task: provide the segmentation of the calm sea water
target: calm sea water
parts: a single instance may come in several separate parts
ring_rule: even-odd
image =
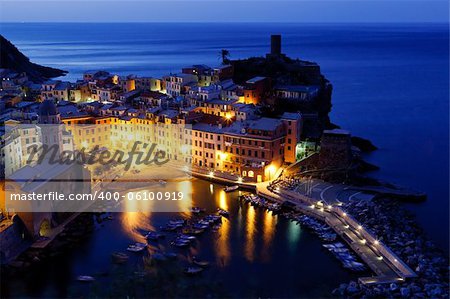
[[[66,250],[63,254],[46,261],[45,270],[40,264],[18,278],[12,279],[8,278],[2,293],[14,297],[69,298],[89,298],[162,297],[181,297],[204,298],[209,294],[222,298],[289,297],[320,298],[330,296],[332,290],[340,284],[359,277],[344,270],[336,259],[322,247],[322,243],[315,235],[282,217],[238,201],[239,192],[225,193],[223,186],[196,179],[190,181],[180,182],[179,190],[192,189],[193,204],[205,208],[208,213],[214,213],[218,207],[230,211],[230,219],[223,219],[220,229],[216,232],[208,231],[198,237],[190,249],[177,249],[169,244],[176,236],[172,233],[166,233],[166,238],[156,243],[151,241],[151,247],[155,250],[178,253],[178,260],[161,262],[157,266],[150,268],[150,274],[143,280],[137,278],[135,272],[143,271],[142,253],[131,254],[128,263],[124,265],[111,264],[111,253],[125,250],[130,243],[145,241],[140,232],[144,230],[157,230],[170,220],[190,216],[173,213],[122,213],[114,215],[114,219],[96,226],[94,232],[71,249]],[[198,277],[186,277],[182,272],[184,267],[188,266],[193,255],[210,262],[210,267]],[[98,279],[92,284],[76,282],[77,275],[92,275]]]
[[[220,48],[228,49],[233,59],[266,54],[269,50],[269,35],[275,33],[283,34],[283,51],[290,56],[318,62],[324,74],[334,84],[332,121],[355,134],[370,139],[380,149],[366,157],[369,161],[382,167],[373,176],[426,192],[429,198],[426,202],[408,205],[430,237],[448,252],[449,168],[449,35],[448,25],[344,25],[338,24],[316,25],[291,24],[0,24],[0,32],[35,62],[68,70],[67,79],[74,80],[80,77],[83,71],[91,69],[105,69],[116,73],[160,76],[194,63],[218,65]],[[227,271],[236,271],[236,279],[253,277],[257,286],[274,276],[285,266],[290,269],[286,279],[291,279],[294,285],[309,275],[317,262],[327,258],[320,253],[319,247],[307,249],[306,239],[298,241],[297,248],[289,247],[289,224],[284,223],[280,233],[274,236],[273,247],[282,247],[279,256],[273,256],[269,269],[249,262],[245,264],[249,272],[230,267]],[[240,252],[234,253],[235,246],[247,246],[236,239],[231,241],[233,254],[243,260],[247,259]],[[292,254],[292,258],[305,260],[290,264],[289,259],[282,252]],[[234,234],[249,234],[247,229]],[[317,281],[331,282],[318,276]],[[262,238],[260,229],[255,233]],[[263,285],[270,289],[270,284]]]

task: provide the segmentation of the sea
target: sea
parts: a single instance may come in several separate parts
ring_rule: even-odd
[[[374,177],[427,193],[427,201],[416,203],[405,203],[427,235],[448,254],[449,248],[449,24],[313,24],[291,23],[0,23],[0,32],[35,63],[62,69],[70,72],[62,79],[73,81],[80,79],[84,71],[100,69],[123,75],[132,74],[156,77],[180,71],[182,67],[194,64],[220,65],[220,49],[229,49],[231,60],[264,55],[270,51],[270,34],[282,34],[282,51],[290,57],[318,62],[322,72],[333,85],[331,121],[355,135],[369,139],[379,148],[364,157],[381,169],[369,174]],[[278,218],[237,206],[231,197],[223,198],[215,184],[209,198],[218,203],[222,202],[234,207],[225,243],[215,247],[212,240],[203,252],[206,257],[221,257],[220,270],[213,275],[215,281],[220,281],[230,296],[275,296],[279,297],[318,296],[315,292],[321,288],[325,293],[341,282],[353,278],[323,250],[315,238]],[[102,263],[97,258],[106,247],[103,242],[122,247],[128,233],[123,224],[105,224],[104,232],[98,231],[84,246],[85,254],[75,253],[69,266],[72,276],[89,270],[83,263]],[[26,295],[53,294],[50,287],[33,289]],[[123,233],[116,235],[121,240],[111,241],[114,226],[123,227]],[[211,188],[210,184],[196,180],[194,188]],[[86,294],[82,288],[64,295]],[[266,254],[263,244],[272,244]]]

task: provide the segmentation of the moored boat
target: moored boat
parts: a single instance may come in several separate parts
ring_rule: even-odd
[[[225,209],[218,208],[217,211],[218,214],[224,217],[229,217],[229,215],[230,215],[228,211],[224,210]]]
[[[134,243],[136,244],[131,244],[127,247],[127,251],[134,252],[140,252],[144,250],[147,246],[147,244],[143,243]]]
[[[204,269],[201,267],[195,266],[197,267],[188,267],[184,269],[184,273],[188,275],[195,275],[201,273]]]
[[[90,282],[95,281],[95,278],[91,276],[83,275],[81,275],[77,277],[77,280],[83,282]]]
[[[198,260],[194,257],[193,259],[193,263],[198,266],[204,268],[204,267],[208,267],[209,266],[209,262],[208,261],[204,261]]]
[[[237,190],[239,187],[238,185],[235,185],[231,186],[226,186],[224,189],[225,192],[229,192]]]

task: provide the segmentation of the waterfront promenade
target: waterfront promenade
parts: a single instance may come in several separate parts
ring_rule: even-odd
[[[280,188],[277,190],[269,190],[269,186],[272,181],[260,183],[239,182],[235,179],[226,177],[221,177],[220,174],[204,173],[193,171],[193,176],[225,184],[238,184],[242,187],[248,189],[253,190],[260,196],[273,201],[284,202],[289,202],[294,205],[296,210],[305,214],[319,219],[327,223],[352,249],[367,265],[377,276],[365,277],[358,278],[360,282],[367,285],[385,283],[393,283],[402,281],[408,278],[416,277],[416,274],[402,261],[384,244],[375,237],[372,233],[362,226],[351,216],[341,209],[338,203],[324,205],[321,196],[315,198],[304,195],[297,192]]]

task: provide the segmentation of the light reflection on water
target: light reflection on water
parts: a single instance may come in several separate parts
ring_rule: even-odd
[[[116,281],[133,281],[135,272],[145,269],[153,279],[155,275],[170,275],[171,278],[184,280],[183,268],[192,264],[192,257],[197,256],[202,260],[209,261],[211,265],[204,274],[195,279],[188,278],[187,282],[197,285],[202,282],[210,286],[219,281],[231,297],[281,296],[280,290],[286,290],[286,297],[316,297],[309,291],[319,289],[326,293],[331,292],[330,288],[348,280],[349,276],[335,259],[321,248],[320,239],[310,234],[301,232],[300,227],[283,218],[238,200],[238,192],[225,193],[221,185],[213,185],[213,195],[208,192],[211,183],[193,179],[192,184],[195,205],[206,209],[208,214],[215,213],[218,206],[230,212],[230,219],[223,218],[221,227],[216,231],[210,229],[198,236],[193,246],[185,249],[175,248],[169,244],[177,234],[164,232],[166,238],[152,243],[149,252],[139,253],[127,253],[130,258],[128,264],[119,266],[111,263],[111,253],[116,252],[125,252],[129,243],[145,241],[141,235],[144,230],[160,230],[169,220],[183,217],[180,213],[136,212],[126,212],[113,215],[113,220],[104,222],[74,250],[61,256],[59,260],[49,260],[49,267],[36,290],[26,290],[24,283],[36,284],[36,277],[42,277],[42,267],[34,269],[26,280],[18,279],[11,282],[10,291],[20,298],[21,290],[27,295],[55,297],[51,292],[56,278],[65,280],[65,285],[60,287],[70,289],[70,294],[58,297],[94,297],[99,294],[107,298],[110,294],[108,287]],[[177,261],[168,261],[149,268],[143,265],[142,256],[157,251],[178,253]],[[94,275],[105,288],[93,290],[76,282],[76,275]],[[297,275],[272,275],[296,266]],[[129,202],[127,207],[132,211],[136,208],[136,202]],[[180,188],[191,188],[189,183],[180,181]],[[99,269],[108,275],[97,276]],[[321,281],[326,282],[325,286],[316,284]],[[60,264],[65,264],[67,268],[60,268]],[[134,288],[140,289],[141,285]],[[299,265],[305,265],[302,269]]]
[[[247,210],[246,219],[245,218],[246,226],[246,234],[245,247],[244,254],[246,258],[249,262],[253,262],[255,258],[255,235],[256,231],[255,222],[256,221],[255,217],[256,213],[255,214],[255,209],[253,206],[249,206]]]
[[[154,231],[156,229],[152,223],[152,211],[154,210],[157,203],[153,201],[124,200],[125,208],[126,212],[120,213],[121,217],[122,230],[133,240],[137,242],[146,242],[146,240],[142,234],[142,231]],[[183,192],[186,200],[173,201],[173,203],[178,207],[174,207],[174,211],[184,211],[179,213],[180,216],[187,218],[191,216],[190,208],[192,205],[192,180],[186,180],[184,181],[175,182],[175,187],[169,187],[179,192]],[[158,186],[150,190],[146,189],[131,191],[128,193],[147,192],[151,192],[164,191],[162,186]],[[130,198],[136,198],[136,196],[131,196]],[[124,197],[129,199],[128,195]]]
[[[219,228],[217,240],[215,243],[216,250],[217,264],[222,267],[227,266],[229,262],[231,257],[230,246],[230,228],[231,224],[229,220],[223,217],[221,227]],[[227,197],[226,193],[223,189],[219,191],[219,198],[217,204],[219,208],[223,209],[228,211],[229,207],[227,201]],[[211,190],[213,190],[213,184],[210,185]],[[216,199],[217,202],[217,196]]]
[[[276,230],[276,228],[278,217],[277,215],[273,215],[272,212],[264,212],[263,227],[263,242],[262,257],[265,262],[269,262],[271,259],[271,247],[272,243]]]
[[[292,221],[291,220],[288,224],[288,230],[287,234],[288,238],[289,248],[293,251],[297,249],[297,245],[298,245],[301,234],[301,230],[300,225],[299,225]]]

